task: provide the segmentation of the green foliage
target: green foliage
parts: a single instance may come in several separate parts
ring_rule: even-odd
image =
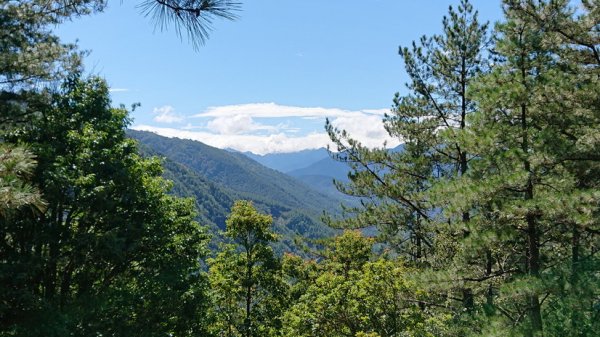
[[[297,234],[313,238],[332,233],[315,220],[323,209],[334,210],[336,202],[246,158],[197,143],[133,131],[129,134],[142,142],[142,153],[166,155],[164,172],[159,159],[140,155],[135,142],[126,136],[127,110],[111,107],[106,83],[98,78],[82,79],[78,73],[80,57],[74,46],[61,44],[50,26],[104,9],[105,0],[48,1],[0,1],[0,336],[341,336],[594,336],[599,329],[600,291],[598,248],[600,189],[600,70],[598,42],[599,2],[584,0],[575,8],[570,0],[504,1],[505,21],[496,26],[490,52],[487,30],[468,1],[464,0],[443,19],[443,32],[399,49],[409,77],[408,95],[396,95],[392,111],[383,120],[389,134],[405,142],[400,150],[369,149],[328,123],[326,129],[339,150],[335,158],[350,165],[349,182],[336,182],[339,190],[362,201],[345,208],[347,219],[329,219],[333,226],[358,229],[376,228],[384,256],[373,255],[374,240],[350,230],[325,243],[318,259],[309,260],[287,253],[280,260],[273,247],[281,251],[294,247]],[[206,26],[213,16],[231,18],[238,4],[230,1],[148,1],[143,3],[163,24],[171,18],[200,43],[206,38]],[[218,237],[221,249],[208,260],[208,276],[202,263],[209,239],[195,218],[224,230]],[[194,201],[168,194],[173,185],[172,194],[194,196],[199,215],[194,213]]]
[[[318,193],[286,175],[266,168],[241,154],[237,154],[214,148],[195,141],[163,137],[147,132],[128,130],[128,135],[139,141],[148,153],[165,157],[166,177],[174,181],[174,192],[181,196],[192,196],[196,198],[198,208],[201,212],[201,220],[213,224],[215,241],[212,246],[216,248],[223,239],[217,228],[224,229],[227,212],[233,205],[233,200],[243,199],[252,201],[256,207],[274,217],[274,229],[280,237],[279,241],[272,244],[279,255],[287,251],[301,252],[295,240],[299,236],[311,239],[325,237],[333,234],[332,230],[318,220],[323,211],[336,212],[338,202]]]
[[[8,219],[13,212],[17,212],[23,208],[28,207],[35,211],[43,211],[46,205],[37,189],[28,182],[32,175],[36,164],[33,154],[22,147],[14,147],[3,144],[0,145],[0,218]]]
[[[213,308],[211,312],[211,325],[210,329],[214,335],[231,337],[236,336],[241,336],[244,323],[244,308],[241,303],[244,295],[242,284],[242,278],[238,276],[242,273],[241,269],[242,263],[233,245],[222,245],[219,253],[213,258],[208,260],[210,268],[209,275]]]
[[[457,8],[450,7],[448,16],[443,18],[443,34],[422,38],[408,47],[400,47],[400,53],[410,80],[407,84],[409,91],[404,97],[396,93],[392,110],[384,119],[384,125],[390,135],[403,141],[402,148],[395,151],[384,149],[367,149],[345,132],[327,125],[327,129],[339,152],[334,158],[349,163],[352,170],[349,184],[338,183],[339,191],[363,198],[362,206],[347,208],[349,217],[333,222],[335,226],[350,228],[367,228],[375,225],[378,231],[378,239],[423,272],[424,284],[441,298],[453,298],[452,302],[443,304],[460,317],[464,309],[470,312],[473,308],[472,289],[462,279],[468,268],[481,265],[481,252],[473,251],[458,264],[453,261],[462,248],[460,240],[469,236],[468,223],[472,215],[468,208],[456,213],[441,212],[447,207],[448,200],[438,197],[435,186],[441,181],[458,179],[469,171],[469,163],[475,156],[463,145],[459,136],[468,126],[468,117],[477,110],[477,103],[466,94],[474,80],[489,67],[485,49],[489,43],[487,35],[487,24],[479,22],[477,13],[468,1],[461,1]]]
[[[207,238],[202,228],[195,222],[192,202],[167,195],[169,184],[160,177],[162,172],[159,161],[141,159],[137,153],[134,142],[126,138],[124,129],[128,122],[126,110],[110,108],[106,83],[98,79],[82,80],[74,76],[52,98],[48,105],[40,108],[40,118],[32,117],[27,127],[12,135],[9,140],[29,143],[38,160],[38,166],[32,180],[40,189],[47,204],[46,211],[40,215],[23,212],[9,221],[1,220],[3,232],[0,254],[2,291],[1,330],[7,335],[81,336],[93,334],[144,335],[163,335],[169,333],[187,335],[202,332],[206,301],[206,278],[200,271],[200,259],[205,252]]]
[[[477,13],[468,1],[462,1],[457,9],[450,8],[448,17],[443,20],[444,34],[421,38],[419,43],[414,42],[411,47],[401,47],[400,52],[410,79],[408,84],[409,94],[402,96],[395,94],[393,110],[384,118],[384,124],[389,134],[404,142],[401,150],[367,149],[342,130],[337,130],[328,124],[327,129],[339,152],[334,158],[349,163],[351,171],[349,184],[338,183],[338,189],[344,193],[364,198],[361,206],[347,209],[349,217],[332,224],[348,228],[364,228],[377,225],[380,239],[391,245],[401,254],[417,264],[430,265],[434,263],[433,238],[438,222],[460,222],[464,219],[438,219],[439,210],[443,205],[431,199],[427,193],[437,178],[463,175],[467,170],[470,156],[459,143],[454,133],[466,127],[466,117],[475,110],[475,104],[465,93],[471,82],[487,66],[483,53],[487,43],[487,25],[479,22]],[[450,136],[445,139],[440,129]],[[463,217],[468,220],[468,213]]]
[[[79,75],[81,55],[74,45],[63,44],[51,31],[56,24],[105,9],[106,1],[100,0],[27,1],[0,1],[0,289],[0,336],[178,335],[206,335],[207,281],[200,262],[206,251],[207,236],[196,221],[192,200],[177,198],[167,194],[170,184],[161,178],[162,170],[157,159],[141,159],[133,141],[126,138],[124,130],[128,123],[126,109],[111,109],[107,85],[99,79],[82,80]],[[176,23],[196,30],[193,38],[206,39],[207,19],[212,15],[227,17],[236,4],[228,1],[194,2],[187,1],[185,11],[193,10],[195,15]],[[163,14],[180,16],[174,1],[154,1]]]
[[[598,116],[599,98],[598,1],[584,1],[576,8],[568,1],[503,1],[506,21],[497,25],[490,57],[494,59],[488,70],[482,50],[486,47],[485,26],[479,24],[470,4],[465,0],[444,19],[444,35],[426,38],[400,51],[410,78],[408,96],[396,96],[393,111],[384,121],[389,133],[405,142],[403,151],[395,153],[380,149],[366,149],[344,132],[328,126],[328,132],[340,151],[336,159],[349,162],[352,169],[349,185],[339,184],[340,191],[371,199],[360,208],[349,209],[356,216],[333,223],[339,227],[360,228],[377,225],[382,241],[417,267],[416,280],[425,285],[434,302],[423,305],[428,310],[453,313],[453,325],[459,335],[588,336],[597,330],[598,300],[598,246],[599,165]]]
[[[12,131],[26,121],[29,115],[35,113],[37,104],[44,98],[39,89],[42,85],[52,82],[59,83],[68,72],[78,68],[79,58],[74,46],[62,44],[59,40],[48,28],[80,13],[89,13],[99,1],[73,1],[72,6],[61,7],[58,2],[38,1],[10,1],[2,0],[0,4],[0,149],[1,153],[0,162],[2,169],[0,186],[2,190],[0,212],[5,217],[7,210],[21,207],[40,208],[44,204],[35,188],[26,181],[35,164],[35,160],[26,147],[10,146],[4,144],[5,133]]]
[[[269,230],[273,220],[271,216],[258,213],[250,201],[236,201],[233,206],[229,217],[226,222],[227,228],[225,234],[232,239],[245,250],[247,254],[251,254],[255,248],[261,248],[262,244],[277,240],[274,234]]]
[[[296,283],[293,289],[304,288],[303,293],[291,308],[285,314],[284,332],[286,336],[440,336],[450,335],[444,323],[449,318],[444,316],[434,317],[419,307],[420,300],[425,299],[422,292],[407,276],[413,271],[398,260],[382,257],[370,261],[372,240],[364,237],[357,231],[346,231],[336,238],[326,251],[327,258],[317,266],[310,260],[303,265],[294,257],[287,257],[288,274]]]
[[[225,233],[235,244],[223,245],[222,251],[213,259],[209,260],[210,268],[209,272],[214,304],[213,313],[213,323],[210,328],[215,335],[222,336],[280,336],[281,322],[280,317],[286,303],[287,287],[282,278],[279,258],[275,256],[269,243],[276,240],[276,236],[271,230],[272,220],[271,216],[259,213],[253,206],[251,202],[245,201],[236,201],[227,220],[227,229]]]
[[[579,139],[590,139],[585,125],[599,125],[597,102],[599,62],[589,65],[589,59],[572,59],[573,48],[585,51],[560,37],[561,33],[552,31],[554,25],[561,25],[568,21],[582,29],[578,32],[584,41],[591,32],[585,23],[594,12],[588,12],[576,19],[567,1],[541,2],[537,4],[506,1],[505,8],[507,21],[496,26],[499,38],[496,42],[497,62],[492,71],[478,80],[472,94],[479,104],[480,110],[472,116],[470,126],[461,136],[462,142],[476,157],[471,163],[471,171],[465,178],[440,185],[451,202],[446,212],[457,213],[469,208],[474,215],[469,225],[473,237],[462,243],[465,254],[488,251],[491,262],[485,271],[484,263],[472,279],[486,282],[489,292],[487,303],[500,317],[494,329],[505,335],[590,335],[594,325],[597,279],[592,276],[598,265],[594,250],[598,220],[598,180],[591,179],[586,172],[597,171],[597,157],[588,152],[589,146],[597,148],[599,142],[593,141],[583,145]],[[574,305],[573,298],[585,294],[591,298],[585,305]],[[534,18],[539,15],[545,23]]]
[[[373,245],[372,239],[366,238],[358,231],[347,231],[334,239],[333,243],[329,244],[328,250],[326,254],[334,269],[338,269],[345,274],[352,270],[360,269],[369,259],[371,255],[372,243]]]
[[[78,55],[75,51],[75,46],[62,44],[57,37],[50,31],[50,27],[77,16],[88,14],[104,6],[104,1],[98,0],[80,0],[67,2],[34,0],[22,1],[13,1],[1,0],[0,5],[0,87],[3,91],[8,88],[30,88],[39,81],[60,81],[71,70],[79,65]]]

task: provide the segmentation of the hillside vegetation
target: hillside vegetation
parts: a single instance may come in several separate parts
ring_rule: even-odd
[[[298,251],[293,241],[298,236],[306,238],[322,238],[330,235],[334,232],[322,223],[320,218],[324,212],[331,213],[339,212],[339,199],[329,197],[318,192],[282,173],[265,167],[241,154],[221,150],[196,141],[162,137],[149,132],[128,130],[128,135],[140,142],[141,146],[150,154],[165,158],[165,177],[174,182],[173,192],[180,196],[195,197],[201,219],[214,227],[213,233],[218,235],[218,230],[224,230],[226,217],[235,200],[243,199],[252,200],[257,208],[273,216],[275,220],[276,232],[283,235],[278,248],[280,252],[287,250]]]
[[[503,20],[493,26],[479,21],[476,9],[466,0],[450,7],[439,34],[424,37],[398,50],[408,76],[405,92],[394,95],[392,108],[382,121],[386,131],[404,144],[395,150],[368,147],[328,120],[324,126],[335,147],[331,157],[349,169],[336,186],[340,194],[360,200],[337,212],[337,196],[321,194],[295,178],[263,166],[243,154],[224,151],[194,141],[162,137],[148,132],[128,131],[131,121],[127,108],[113,106],[107,81],[99,77],[85,75],[77,46],[63,44],[52,31],[57,24],[105,9],[105,0],[0,1],[0,337],[92,336],[261,337],[310,337],[599,336],[600,318],[600,0],[503,0]],[[237,3],[226,0],[150,0],[140,2],[163,23],[173,23],[203,42],[213,17],[233,18]],[[319,184],[331,173],[330,160],[297,170]],[[331,228],[318,221],[324,209],[330,213],[323,219]]]

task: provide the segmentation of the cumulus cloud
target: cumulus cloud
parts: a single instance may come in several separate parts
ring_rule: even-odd
[[[184,118],[176,113],[175,114],[175,110],[172,106],[166,105],[161,107],[157,107],[153,109],[153,114],[157,115],[153,119],[153,120],[160,123],[168,123],[168,124],[182,121]]]
[[[294,117],[327,117],[332,118],[346,116],[358,116],[368,114],[381,115],[388,110],[376,109],[378,110],[371,109],[367,110],[353,111],[335,108],[311,107],[305,107],[285,106],[272,103],[250,103],[252,104],[230,105],[224,106],[210,107],[205,111],[199,114],[194,115],[193,117],[220,117],[242,115],[257,118],[271,118]]]
[[[353,137],[367,147],[396,146],[400,143],[398,139],[390,138],[383,126],[382,117],[388,109],[373,109],[353,111],[335,108],[282,106],[274,103],[254,103],[252,104],[232,105],[209,108],[203,112],[194,116],[204,120],[196,126],[189,124],[178,129],[157,127],[148,125],[137,125],[134,129],[154,132],[162,136],[196,140],[220,148],[229,148],[241,151],[248,151],[259,154],[292,152],[325,147],[331,144],[328,136],[322,127],[316,131],[312,130],[321,119],[324,127],[325,118],[329,118],[333,126],[341,130],[346,130]],[[155,109],[156,121],[167,123],[183,120],[170,106]],[[306,123],[310,123],[310,127],[306,129]]]
[[[167,137],[195,140],[215,147],[224,149],[228,148],[244,152],[249,151],[257,154],[278,153],[294,152],[309,149],[315,149],[329,145],[329,137],[324,133],[312,133],[304,136],[296,137],[291,137],[283,133],[279,133],[261,136],[244,134],[236,135],[225,135],[206,132],[200,132],[176,129],[174,128],[163,128],[146,125],[133,126],[133,130],[148,131]]]
[[[251,116],[245,115],[234,115],[232,116],[225,116],[217,117],[207,123],[207,128],[221,134],[231,135],[238,134],[242,134],[262,130],[270,131],[274,132],[277,131],[277,127],[256,123]]]
[[[369,115],[365,115],[363,116],[354,116],[340,117],[336,118],[331,122],[333,126],[341,130],[346,130],[351,137],[360,141],[364,145],[371,148],[378,147],[382,147],[386,142],[388,146],[394,147],[400,144],[399,140],[394,138],[389,137],[388,132],[384,129],[381,116]]]

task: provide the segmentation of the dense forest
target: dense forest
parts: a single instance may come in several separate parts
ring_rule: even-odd
[[[325,127],[335,145],[329,155],[350,167],[348,178],[335,183],[340,191],[359,200],[344,207],[342,212],[325,214],[318,225],[316,213],[303,213],[303,203],[328,204],[320,193],[301,200],[288,193],[269,198],[266,191],[251,192],[255,185],[222,176],[228,168],[214,167],[208,159],[182,165],[191,156],[181,152],[179,162],[137,141],[150,135],[127,133],[129,109],[112,104],[106,80],[86,75],[77,45],[63,44],[51,29],[60,23],[104,10],[105,0],[0,0],[0,336],[331,336],[380,337],[403,336],[598,336],[600,323],[600,0],[503,0],[503,20],[492,25],[481,21],[469,0],[459,0],[442,19],[443,31],[398,49],[409,77],[407,94],[397,94],[383,122],[388,133],[402,141],[401,149],[369,148],[328,122]],[[199,47],[206,37],[206,25],[216,18],[234,19],[238,3],[225,0],[174,1],[150,0],[141,3],[160,20],[173,23]],[[305,243],[277,220],[283,214],[307,224]],[[279,175],[270,175],[273,192],[279,183],[303,189]],[[322,228],[327,237],[318,239],[314,229]],[[221,239],[211,245],[211,233]]]
[[[150,132],[128,130],[127,134],[137,141],[142,153],[146,156],[150,155],[159,156],[165,159],[163,176],[173,182],[172,193],[184,197],[194,197],[198,216],[196,220],[208,227],[212,238],[209,248],[215,248],[224,240],[223,231],[226,227],[226,218],[235,200],[245,200],[252,201],[255,208],[273,217],[273,229],[281,238],[271,245],[279,255],[288,252],[303,254],[304,244],[298,245],[298,239],[317,239],[333,235],[334,231],[320,220],[324,211],[331,213],[339,213],[340,198],[329,197],[312,190],[289,176],[267,168],[248,158],[242,154],[215,148],[196,141],[162,137]],[[310,241],[304,240],[305,245]]]

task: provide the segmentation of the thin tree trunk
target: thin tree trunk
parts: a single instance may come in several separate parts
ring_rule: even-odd
[[[490,284],[488,287],[486,294],[486,313],[489,315],[493,315],[495,311],[494,303],[493,286]],[[491,251],[488,249],[486,249],[486,276],[488,276],[492,274],[493,259]]]
[[[529,209],[526,216],[527,228],[527,267],[529,275],[539,279],[540,276],[540,257],[539,236],[536,215]],[[522,149],[525,159],[523,163],[524,169],[528,175],[524,197],[525,201],[532,200],[534,196],[533,175],[531,171],[531,165],[527,157],[529,150],[528,128],[527,117],[527,108],[525,104],[521,104],[521,111]],[[531,327],[531,331],[530,336],[535,336],[543,331],[541,312],[541,306],[539,300],[539,296],[534,292],[528,294],[527,298],[529,309],[529,315]],[[522,75],[524,80],[526,75],[524,67],[522,70]]]
[[[464,129],[466,126],[467,102],[466,93],[466,60],[464,54],[461,61],[461,111],[460,130]],[[474,305],[474,295],[471,288],[466,287],[462,289],[463,301],[463,306],[468,312],[472,312]],[[460,176],[464,176],[468,170],[467,155],[465,151],[457,144],[456,146],[458,151],[459,169]],[[464,211],[462,214],[462,221],[465,226],[463,233],[464,238],[467,238],[470,234],[470,230],[466,227],[470,220],[470,215],[469,211]]]
[[[579,266],[580,244],[580,239],[581,233],[574,222],[572,233],[572,261],[570,283],[571,281],[571,288],[576,292],[578,287],[579,273]],[[580,311],[573,308],[571,311],[571,330],[575,333],[577,333],[579,329]],[[576,294],[571,294],[572,296]]]
[[[244,321],[245,333],[245,337],[251,337],[251,314],[252,292],[252,261],[251,250],[247,250],[246,281],[247,281],[246,290],[246,316]]]
[[[528,215],[527,218],[528,229],[527,227],[529,259],[528,264],[529,274],[536,278],[540,278],[540,268],[539,261],[540,257],[539,252],[539,237],[536,224],[536,218],[532,215]],[[532,336],[534,336],[543,330],[541,312],[541,306],[539,301],[539,297],[535,292],[528,295],[530,322],[531,322]]]

